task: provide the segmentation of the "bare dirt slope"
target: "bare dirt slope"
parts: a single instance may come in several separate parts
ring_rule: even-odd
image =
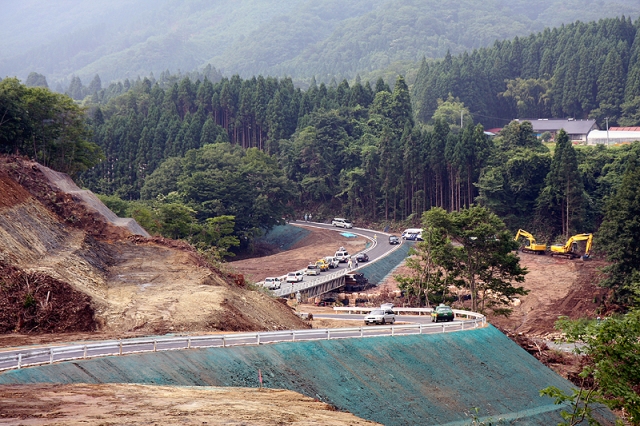
[[[19,158],[5,157],[0,160],[0,264],[6,271],[0,290],[0,333],[19,332],[23,333],[97,331],[112,333],[154,333],[222,330],[226,331],[301,328],[306,326],[287,306],[262,293],[248,290],[242,277],[219,271],[210,266],[187,244],[160,238],[146,238],[132,233],[132,223],[116,226],[111,218],[105,218],[91,197],[91,205],[87,204],[87,195],[63,192],[60,176],[54,173],[55,181],[51,182],[41,166]],[[89,302],[90,315],[86,315],[86,296]],[[76,311],[81,305],[84,313],[78,316]]]
[[[0,387],[0,423],[7,425],[73,425],[102,424],[225,425],[231,424],[244,425],[376,425],[376,423],[363,420],[349,413],[336,411],[329,405],[287,390],[236,388],[194,388],[122,384],[112,385],[11,385]]]

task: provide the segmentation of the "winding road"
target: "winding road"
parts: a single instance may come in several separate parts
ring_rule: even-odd
[[[335,227],[330,224],[319,223],[317,222],[295,221],[289,223],[296,226],[302,226],[330,230],[342,233],[349,233],[367,238],[371,242],[371,246],[364,250],[370,258],[369,262],[365,263],[360,263],[359,268],[354,268],[350,271],[347,268],[346,263],[340,263],[338,268],[321,274],[318,276],[305,276],[304,281],[292,284],[285,284],[278,290],[272,292],[279,297],[287,296],[299,292],[308,292],[312,289],[316,289],[316,294],[334,290],[344,284],[344,276],[349,272],[355,271],[382,258],[401,246],[388,244],[388,236],[392,234],[360,228],[355,228],[347,229]]]

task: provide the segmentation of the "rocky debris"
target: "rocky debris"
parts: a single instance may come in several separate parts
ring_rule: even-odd
[[[20,332],[25,333],[60,333],[92,331],[97,328],[94,318],[94,312],[89,296],[73,289],[67,284],[41,273],[28,273],[17,268],[9,266],[0,262],[0,333]]]

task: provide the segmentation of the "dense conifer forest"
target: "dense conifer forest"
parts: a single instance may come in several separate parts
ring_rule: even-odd
[[[207,219],[223,217],[233,222],[233,233],[245,245],[270,226],[308,210],[319,218],[342,215],[358,220],[381,223],[404,221],[418,225],[423,212],[437,206],[453,212],[480,202],[501,216],[512,230],[526,225],[549,241],[572,232],[592,232],[598,228],[608,196],[616,189],[633,146],[610,149],[599,147],[574,147],[562,132],[552,151],[537,138],[528,122],[510,122],[513,117],[527,118],[565,116],[609,118],[610,124],[640,125],[640,23],[625,18],[615,18],[587,24],[577,23],[519,39],[495,43],[494,47],[423,63],[419,74],[411,89],[402,76],[393,81],[344,81],[328,84],[311,81],[308,90],[297,88],[291,78],[222,76],[215,68],[179,75],[162,72],[161,76],[114,83],[103,89],[99,79],[88,87],[76,86],[85,96],[86,119],[70,137],[53,131],[60,114],[32,116],[28,106],[49,92],[45,87],[24,87],[13,78],[1,81],[4,115],[21,119],[1,125],[4,152],[26,154],[52,165],[61,163],[85,186],[122,204],[114,210],[134,215],[150,229],[176,237],[187,237],[207,231]],[[483,130],[495,124],[505,128],[497,138],[489,138]],[[60,95],[50,96],[78,114],[82,110]],[[184,221],[169,227],[165,219],[179,211]],[[36,74],[31,76],[33,85],[47,84]]]

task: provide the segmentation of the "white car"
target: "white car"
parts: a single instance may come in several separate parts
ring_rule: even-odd
[[[312,276],[312,275],[315,276],[320,275],[320,268],[318,265],[314,264],[309,264],[306,270],[304,271],[305,275]]]
[[[383,305],[379,308],[374,310],[364,317],[364,322],[366,325],[373,324],[391,324],[395,323],[395,315],[391,307]]]
[[[277,277],[268,277],[260,284],[266,288],[272,290],[276,290],[281,288],[282,281],[281,278]]]
[[[304,277],[304,271],[296,271],[294,272],[290,272],[287,274],[286,281],[288,283],[294,283],[303,281]]]
[[[339,265],[339,260],[332,256],[328,256],[324,258],[327,263],[328,263],[330,268],[333,269],[337,268]]]
[[[331,221],[332,226],[338,227],[342,227],[348,229],[352,228],[353,226],[351,222],[346,219],[342,218],[335,218]]]

